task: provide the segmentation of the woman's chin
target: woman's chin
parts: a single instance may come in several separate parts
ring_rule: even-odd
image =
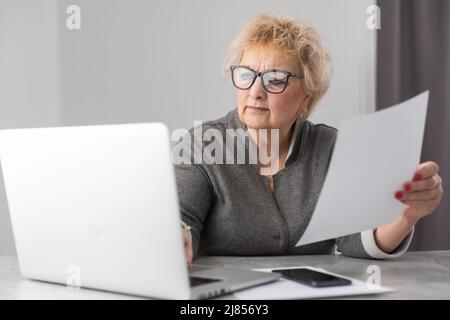
[[[245,115],[243,121],[245,125],[249,128],[258,129],[270,128],[270,124],[268,120],[264,117],[260,116],[249,115]]]

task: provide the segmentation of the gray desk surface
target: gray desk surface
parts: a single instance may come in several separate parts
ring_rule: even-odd
[[[329,271],[366,281],[371,274],[368,271],[368,267],[374,265],[379,266],[381,273],[381,285],[394,288],[395,292],[378,295],[351,297],[354,299],[362,298],[377,299],[450,299],[450,251],[432,251],[428,252],[409,252],[400,258],[393,260],[369,260],[348,258],[340,255],[294,256],[262,257],[204,257],[197,259],[196,263],[204,265],[232,267],[249,269],[254,268],[268,268],[285,267],[306,265],[323,268]],[[16,257],[0,257],[0,299],[134,299],[134,297],[92,290],[74,290],[61,285],[57,285],[21,279]],[[222,297],[232,299],[232,295]]]

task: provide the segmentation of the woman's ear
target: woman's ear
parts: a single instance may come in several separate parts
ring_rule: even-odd
[[[302,100],[301,104],[297,113],[298,118],[302,120],[307,116],[310,105],[311,97],[307,95],[305,95]]]
[[[297,118],[301,120],[305,119],[306,115],[307,115],[307,111],[308,109],[302,106],[301,105],[297,113]]]
[[[306,95],[303,97],[302,104],[304,107],[305,105],[307,109],[308,108],[310,107],[311,97],[312,96]]]

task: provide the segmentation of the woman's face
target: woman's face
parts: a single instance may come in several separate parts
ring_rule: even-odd
[[[261,77],[257,77],[250,89],[246,90],[236,89],[238,111],[240,119],[247,127],[256,129],[267,128],[277,128],[281,130],[288,130],[297,118],[298,113],[301,109],[304,96],[300,79],[296,77],[290,77],[286,88],[283,93],[275,94],[266,92],[261,82]],[[246,50],[239,65],[247,66],[258,72],[270,69],[278,69],[297,73],[301,72],[298,66],[287,58],[286,53],[271,47],[263,46]]]

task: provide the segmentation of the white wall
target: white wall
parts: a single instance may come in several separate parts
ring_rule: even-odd
[[[311,118],[312,122],[322,122],[336,126],[341,119],[374,111],[375,77],[375,32],[366,28],[366,7],[375,1],[361,0],[334,1],[330,0],[226,0],[219,1],[197,0],[182,1],[166,0],[154,1],[68,0],[0,0],[0,103],[0,128],[14,127],[163,121],[172,129],[181,127],[190,128],[195,120],[206,120],[219,118],[234,107],[233,89],[229,80],[222,77],[221,70],[223,53],[228,44],[250,18],[260,13],[268,13],[295,16],[309,20],[319,31],[334,60],[334,78],[328,93]],[[3,188],[0,187],[0,255],[14,253]],[[65,26],[66,9],[69,4],[78,4],[82,11],[82,30],[69,31]]]
[[[222,57],[226,47],[246,22],[256,14],[269,12],[276,14],[296,16],[308,19],[319,31],[334,60],[334,79],[327,95],[311,119],[337,126],[340,119],[374,110],[374,90],[375,32],[366,28],[366,7],[374,1],[353,0],[349,1],[315,0],[242,1],[238,0],[216,1],[199,0],[179,1],[85,1],[75,1],[82,9],[82,31],[72,31],[62,28],[60,37],[62,68],[63,124],[84,124],[151,121],[159,120],[168,123],[170,128],[191,127],[194,120],[206,120],[218,118],[234,107],[233,89],[229,80],[223,78],[221,72]],[[60,1],[60,13],[74,1]]]
[[[59,63],[58,58],[59,48],[57,39],[58,35],[56,1],[48,1],[0,0],[0,129],[11,128],[48,126],[61,125],[61,105],[60,98]],[[14,255],[15,251],[10,224],[2,176],[0,171],[0,255]]]

